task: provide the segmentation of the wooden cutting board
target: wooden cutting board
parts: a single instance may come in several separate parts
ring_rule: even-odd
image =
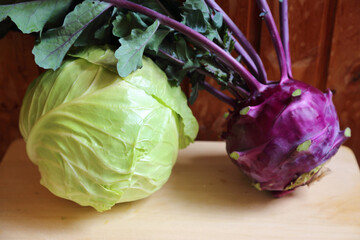
[[[24,141],[16,140],[9,148],[0,166],[0,239],[34,239],[38,240],[47,239],[61,240],[118,239],[126,240],[139,239],[169,240],[186,239],[218,239],[291,240],[317,239],[332,240],[360,240],[360,172],[352,151],[343,146],[328,166],[332,173],[308,187],[303,187],[280,199],[276,199],[264,192],[260,192],[250,186],[250,181],[227,159],[224,142],[197,142],[181,152],[169,180],[162,189],[146,199],[131,203],[119,204],[107,212],[99,213],[89,207],[81,207],[74,203],[54,196],[49,191],[39,184],[39,174],[36,167],[26,157]]]

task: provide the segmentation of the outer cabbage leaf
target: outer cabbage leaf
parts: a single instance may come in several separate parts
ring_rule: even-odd
[[[109,61],[105,56],[113,56],[113,51],[103,50],[104,55],[97,60],[103,64],[94,64],[82,58],[78,58],[65,61],[57,71],[48,70],[30,85],[24,99],[20,117],[20,130],[26,142],[28,156],[39,168],[41,175],[41,183],[56,195],[76,202],[81,205],[93,207],[99,211],[109,210],[115,203],[137,200],[148,196],[160,188],[170,176],[172,167],[176,160],[179,147],[179,139],[183,142],[192,140],[183,128],[187,125],[182,116],[162,102],[168,94],[153,92],[159,95],[152,94],[133,83],[140,82],[140,75],[134,74],[123,80],[106,66]],[[148,81],[160,86],[166,83],[166,78],[155,69],[147,68],[157,68],[150,59],[144,59],[142,78],[152,80],[144,80],[145,85]],[[169,87],[173,98],[179,96],[182,102],[187,102],[179,88]],[[97,56],[96,52],[88,51],[87,57]],[[185,119],[190,119],[185,110]],[[185,137],[179,138],[182,133]]]
[[[189,107],[188,107],[186,98],[183,92],[177,87],[173,87],[168,84],[166,75],[150,58],[143,57],[143,67],[124,78],[124,80],[153,96],[155,98],[161,103],[175,111],[181,118],[180,122],[183,126],[183,129],[180,129],[180,148],[184,148],[193,142],[198,132],[199,126]],[[92,47],[85,49],[70,53],[73,56],[83,58],[92,63],[101,65],[114,72],[116,72],[116,65],[118,60],[114,56],[113,51],[107,47],[100,48],[98,47]]]

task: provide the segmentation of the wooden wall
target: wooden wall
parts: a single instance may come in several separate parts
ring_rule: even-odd
[[[306,82],[323,90],[330,88],[334,93],[334,102],[338,112],[342,128],[349,126],[352,130],[352,138],[345,143],[352,148],[360,163],[360,26],[360,2],[356,0],[289,0],[290,46],[293,65],[293,74],[296,79]],[[20,137],[18,130],[18,115],[21,102],[27,86],[42,70],[36,67],[31,52],[34,40],[31,36],[27,36],[17,33],[9,33],[6,37],[0,40],[0,159],[11,140]],[[270,79],[279,79],[279,72],[276,57],[269,35],[265,26],[258,17],[258,11],[254,0],[218,0],[219,3],[247,36],[255,47],[260,53]],[[227,106],[205,92],[201,92],[198,101],[191,107],[200,124],[199,140],[220,140],[220,133],[226,128],[223,114],[229,110]],[[274,16],[278,16],[278,0],[270,0],[269,4],[273,11]]]
[[[19,33],[12,32],[7,34],[4,38],[0,39],[0,159],[1,159],[9,144],[15,139],[21,137],[18,128],[18,122],[19,112],[23,97],[30,82],[38,76],[41,70],[36,65],[31,51],[35,40],[32,36],[27,35],[23,35]]]

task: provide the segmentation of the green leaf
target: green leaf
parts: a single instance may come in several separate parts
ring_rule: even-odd
[[[183,81],[185,77],[188,72],[188,70],[177,67],[175,67],[171,65],[167,65],[164,70],[167,76],[169,81],[173,84],[177,86],[180,86],[181,82]]]
[[[204,0],[186,0],[186,1],[183,6],[184,9],[191,10],[200,10],[202,13],[205,19],[208,20],[210,19],[210,11],[207,5]]]
[[[239,62],[241,62],[242,58],[242,56],[240,55],[236,57],[236,60]]]
[[[234,41],[231,36],[231,34],[227,31],[226,31],[223,36],[222,41],[223,48],[227,50],[228,52],[232,52],[234,49],[235,42]]]
[[[107,23],[105,24],[96,30],[94,34],[95,39],[101,40],[105,39],[109,39],[111,34],[111,28],[110,24]]]
[[[113,5],[104,2],[87,0],[76,6],[74,10],[67,15],[62,26],[58,28],[49,30],[43,34],[39,43],[37,43],[32,51],[35,57],[35,62],[41,67],[54,70],[58,68],[67,52],[87,26],[104,13],[108,9]]]
[[[177,42],[176,43],[176,57],[181,60],[185,63],[189,61],[191,61],[192,53],[191,55],[190,49],[187,45],[187,44],[184,38],[179,38]]]
[[[220,83],[225,84],[227,84],[228,78],[228,74],[223,71],[222,71],[220,67],[216,65],[217,64],[206,59],[201,59],[200,63],[202,64],[207,71],[215,76],[217,81]]]
[[[209,40],[213,41],[215,39],[219,41],[220,42],[221,42],[221,38],[216,28],[215,30],[208,21],[207,23],[207,30],[204,34]]]
[[[182,8],[183,12],[181,14],[183,18],[182,23],[188,26],[198,32],[202,34],[212,41],[216,39],[221,42],[221,39],[216,27],[209,22],[211,21],[210,16],[211,14],[209,9],[206,4],[203,0],[187,0]]]
[[[203,89],[203,83],[205,79],[205,77],[204,75],[197,72],[198,71],[193,71],[189,76],[192,87],[189,98],[189,103],[192,104],[195,102],[198,96],[198,92]]]
[[[139,29],[145,29],[149,26],[143,21],[138,13],[130,12],[126,14],[119,12],[119,13],[115,20],[112,22],[113,26],[113,35],[121,38],[127,36],[131,34],[132,29],[138,28]]]
[[[113,8],[112,12],[109,12],[109,14],[104,14],[105,22],[102,26],[95,31],[94,35],[95,39],[101,40],[105,43],[103,44],[109,44],[107,43],[111,42],[112,32],[113,27],[112,23],[117,15],[117,9],[115,8]]]
[[[147,48],[156,52],[157,54],[160,45],[166,36],[169,34],[170,30],[168,29],[158,29],[151,40],[150,41],[147,46]]]
[[[189,103],[192,104],[195,102],[198,96],[199,86],[199,82],[197,82],[193,85],[192,86],[189,99]]]
[[[207,22],[204,17],[203,13],[198,9],[194,10],[190,10],[185,12],[183,16],[183,20],[182,23],[186,25],[196,31],[200,33],[205,33],[207,29]]]
[[[42,31],[46,23],[50,22],[54,22],[57,18],[61,17],[68,9],[72,1],[70,0],[34,0],[36,1],[21,2],[10,4],[4,5],[0,5],[0,21],[4,20],[6,17],[10,17],[12,20],[23,33],[27,33],[38,32]]]
[[[177,42],[176,43],[176,53],[175,57],[178,59],[182,60],[184,63],[183,67],[181,67],[187,71],[191,71],[198,67],[200,67],[200,65],[198,61],[194,59],[194,51],[189,47],[188,46],[184,38],[179,38]]]
[[[111,29],[110,25],[112,17],[112,11],[106,11],[90,23],[79,36],[74,43],[73,46],[77,47],[81,47],[95,45],[101,45],[106,44],[110,42],[111,34]]]
[[[216,27],[218,29],[220,29],[223,25],[223,17],[221,13],[217,11],[214,11],[215,13],[212,19],[212,22],[215,28]]]
[[[133,29],[130,35],[124,38],[120,39],[121,46],[117,49],[115,53],[115,57],[119,60],[117,66],[118,73],[121,77],[125,77],[129,75],[129,74],[142,66],[142,58],[144,50],[146,45],[150,43],[152,39],[160,24],[158,20],[157,20],[144,31],[137,29]]]

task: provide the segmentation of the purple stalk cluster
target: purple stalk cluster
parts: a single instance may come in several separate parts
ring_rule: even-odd
[[[260,190],[268,190],[276,194],[289,192],[298,187],[306,184],[316,178],[325,162],[335,154],[342,143],[351,135],[349,127],[344,131],[340,131],[338,117],[332,101],[332,95],[330,91],[324,93],[311,86],[293,79],[291,71],[291,63],[289,45],[288,12],[287,0],[280,1],[280,15],[281,37],[278,31],[269,7],[266,0],[256,0],[264,20],[269,31],[277,54],[281,75],[280,81],[269,81],[262,62],[259,56],[242,33],[228,16],[214,0],[204,0],[209,7],[221,13],[225,22],[232,33],[235,41],[235,49],[243,58],[246,68],[228,53],[216,44],[197,32],[175,20],[127,0],[106,0],[114,5],[145,14],[182,33],[217,56],[227,66],[242,77],[246,83],[249,90],[244,89],[239,86],[230,86],[231,90],[241,94],[234,94],[235,99],[231,99],[205,82],[204,88],[217,97],[233,107],[228,117],[227,131],[224,135],[226,142],[226,149],[233,162],[247,175],[254,181],[254,186]]]

